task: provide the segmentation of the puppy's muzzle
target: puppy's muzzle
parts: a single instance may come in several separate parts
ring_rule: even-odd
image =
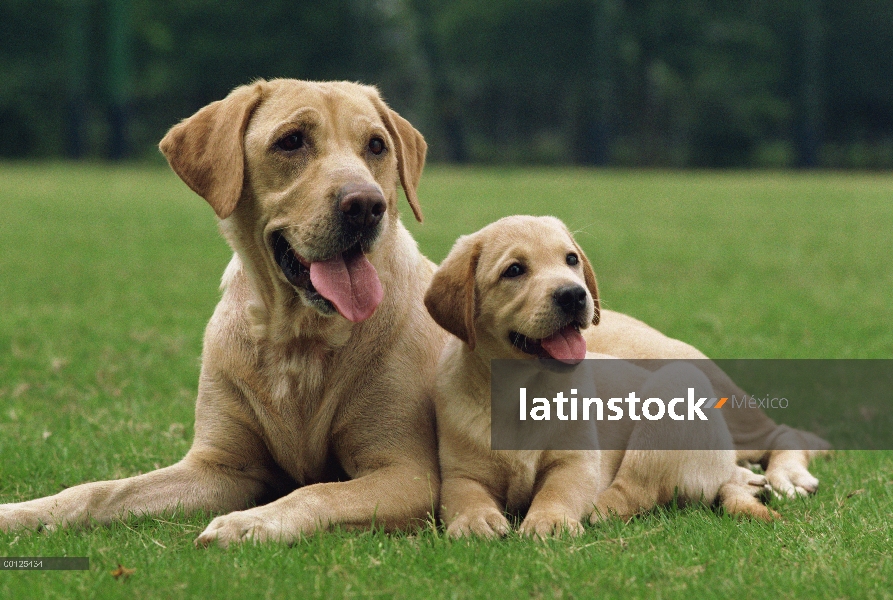
[[[378,186],[362,183],[343,185],[337,197],[337,206],[342,216],[343,227],[347,230],[356,234],[365,233],[377,227],[382,219],[387,207],[383,194]]]

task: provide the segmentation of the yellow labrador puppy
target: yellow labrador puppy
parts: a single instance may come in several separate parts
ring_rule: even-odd
[[[241,87],[172,128],[159,146],[175,172],[216,211],[222,232],[235,253],[223,277],[223,295],[206,330],[196,410],[195,441],[186,456],[175,465],[127,479],[81,484],[50,497],[0,507],[0,530],[111,521],[129,513],[156,514],[177,509],[223,511],[198,538],[198,544],[274,540],[287,542],[332,525],[402,528],[426,517],[438,490],[438,471],[428,389],[445,335],[423,310],[422,297],[434,270],[398,218],[398,185],[402,185],[416,218],[422,219],[416,194],[427,146],[416,129],[385,105],[374,88],[354,84],[272,80]]]
[[[622,449],[629,440],[637,440],[636,449],[600,451],[554,450],[491,451],[490,366],[491,359],[543,357],[574,363],[586,358],[611,358],[588,352],[581,331],[600,319],[596,280],[589,262],[564,225],[554,217],[513,217],[503,219],[459,240],[436,273],[424,302],[436,322],[453,334],[440,359],[435,398],[441,469],[441,515],[451,536],[505,534],[510,528],[504,512],[526,513],[520,532],[542,536],[567,529],[576,534],[587,515],[594,521],[612,514],[626,517],[670,500],[676,493],[680,499],[710,502],[718,497],[728,511],[768,519],[771,512],[754,497],[762,488],[765,478],[737,465],[732,439],[720,414],[707,423],[630,421],[598,431],[598,440],[614,437],[609,447]],[[620,360],[585,364],[603,398],[627,394],[632,384],[642,398],[679,396],[693,385],[700,397],[714,393],[706,376],[693,366],[674,362],[653,373]],[[708,447],[723,450],[642,450],[642,446],[661,449],[671,436],[695,436]]]

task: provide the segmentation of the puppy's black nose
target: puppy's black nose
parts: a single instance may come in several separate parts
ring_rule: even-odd
[[[338,208],[344,216],[345,220],[351,225],[359,229],[366,229],[376,226],[381,220],[386,210],[386,203],[382,193],[378,187],[366,184],[348,184],[341,189],[338,200]]]
[[[575,315],[586,308],[587,297],[586,290],[582,287],[578,285],[567,285],[557,288],[553,293],[553,301],[566,315]]]

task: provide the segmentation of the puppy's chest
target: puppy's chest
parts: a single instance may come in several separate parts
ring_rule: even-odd
[[[533,450],[513,450],[511,451],[494,451],[506,474],[504,495],[507,510],[511,513],[517,514],[525,512],[531,503],[537,476],[537,471],[541,452]]]
[[[531,502],[542,450],[491,450],[490,407],[483,408],[475,402],[449,404],[441,393],[437,417],[450,423],[451,436],[458,440],[466,453],[461,455],[464,461],[459,469],[474,478],[478,478],[499,498],[503,500],[508,511],[517,514],[525,513]]]
[[[524,496],[532,492],[536,477],[539,461],[542,451],[538,450],[491,450],[491,431],[489,410],[484,417],[482,413],[471,419],[464,425],[475,446],[479,456],[488,456],[492,467],[499,473],[497,480],[502,482],[505,487],[502,492],[505,497]]]

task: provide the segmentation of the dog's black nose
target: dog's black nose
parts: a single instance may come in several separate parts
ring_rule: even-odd
[[[567,285],[557,288],[553,293],[553,301],[565,314],[574,315],[586,308],[587,296],[586,290],[582,287],[578,285]]]
[[[380,189],[376,186],[362,184],[364,185],[345,185],[339,195],[338,207],[349,224],[360,229],[366,229],[376,226],[381,220],[386,210],[386,202]]]

